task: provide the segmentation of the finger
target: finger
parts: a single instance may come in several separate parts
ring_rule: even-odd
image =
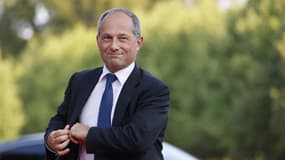
[[[59,131],[52,131],[49,135],[49,137],[54,138],[56,137],[58,133],[57,132]]]
[[[58,130],[51,132],[51,134],[50,135],[54,138],[58,137],[62,135],[67,135],[69,132],[69,130],[65,130],[62,129]]]
[[[69,139],[61,143],[56,144],[55,149],[57,152],[60,151],[64,150],[67,146],[69,144],[70,140]]]
[[[64,129],[65,130],[69,130],[70,125],[68,124],[67,124]]]
[[[63,142],[58,145],[59,150],[61,150],[65,148],[66,148],[70,141],[70,139],[67,139],[67,140]]]
[[[57,132],[56,134],[57,131],[52,131],[50,135],[49,133],[48,139],[48,143],[52,144],[56,143],[56,136]]]
[[[76,133],[79,129],[80,131],[81,124],[77,123],[70,128],[70,132],[68,133],[72,134]]]
[[[76,144],[79,144],[79,142],[76,138],[71,135],[69,137],[72,142]]]
[[[76,123],[69,129],[72,130],[73,130],[77,128],[80,124],[81,123]]]
[[[58,143],[56,144],[61,143],[65,141],[68,140],[68,135],[66,134],[67,135],[63,135],[56,137],[55,142]]]
[[[61,156],[68,154],[70,151],[70,149],[68,148],[65,149],[57,152],[58,155]]]

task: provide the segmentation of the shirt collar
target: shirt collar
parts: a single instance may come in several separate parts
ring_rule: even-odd
[[[124,84],[129,76],[133,70],[135,66],[135,64],[133,61],[130,65],[125,68],[122,69],[114,73],[115,74],[117,78],[120,83],[120,84]],[[105,65],[104,65],[102,73],[100,77],[100,81],[109,73],[111,73]]]

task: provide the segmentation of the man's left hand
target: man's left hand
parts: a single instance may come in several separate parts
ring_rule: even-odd
[[[87,135],[90,127],[89,127],[85,125],[80,123],[78,123],[74,124],[71,128],[69,134],[69,139],[70,137],[71,141],[77,144],[84,144],[86,140]]]

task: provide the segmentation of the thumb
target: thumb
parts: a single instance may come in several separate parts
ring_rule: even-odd
[[[64,130],[68,130],[70,126],[71,125],[67,124],[64,129]]]

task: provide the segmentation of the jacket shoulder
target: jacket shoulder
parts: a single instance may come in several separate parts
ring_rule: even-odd
[[[159,78],[155,76],[150,72],[144,69],[140,68],[141,75],[143,83],[144,82],[148,82],[148,84],[152,85],[156,85],[154,86],[158,85],[167,86],[167,85],[164,81]]]
[[[77,72],[76,72],[71,76],[71,80],[72,79],[76,81],[80,80],[79,81],[85,80],[92,79],[101,74],[102,72],[102,67],[98,67],[100,68],[90,69],[88,69]]]

